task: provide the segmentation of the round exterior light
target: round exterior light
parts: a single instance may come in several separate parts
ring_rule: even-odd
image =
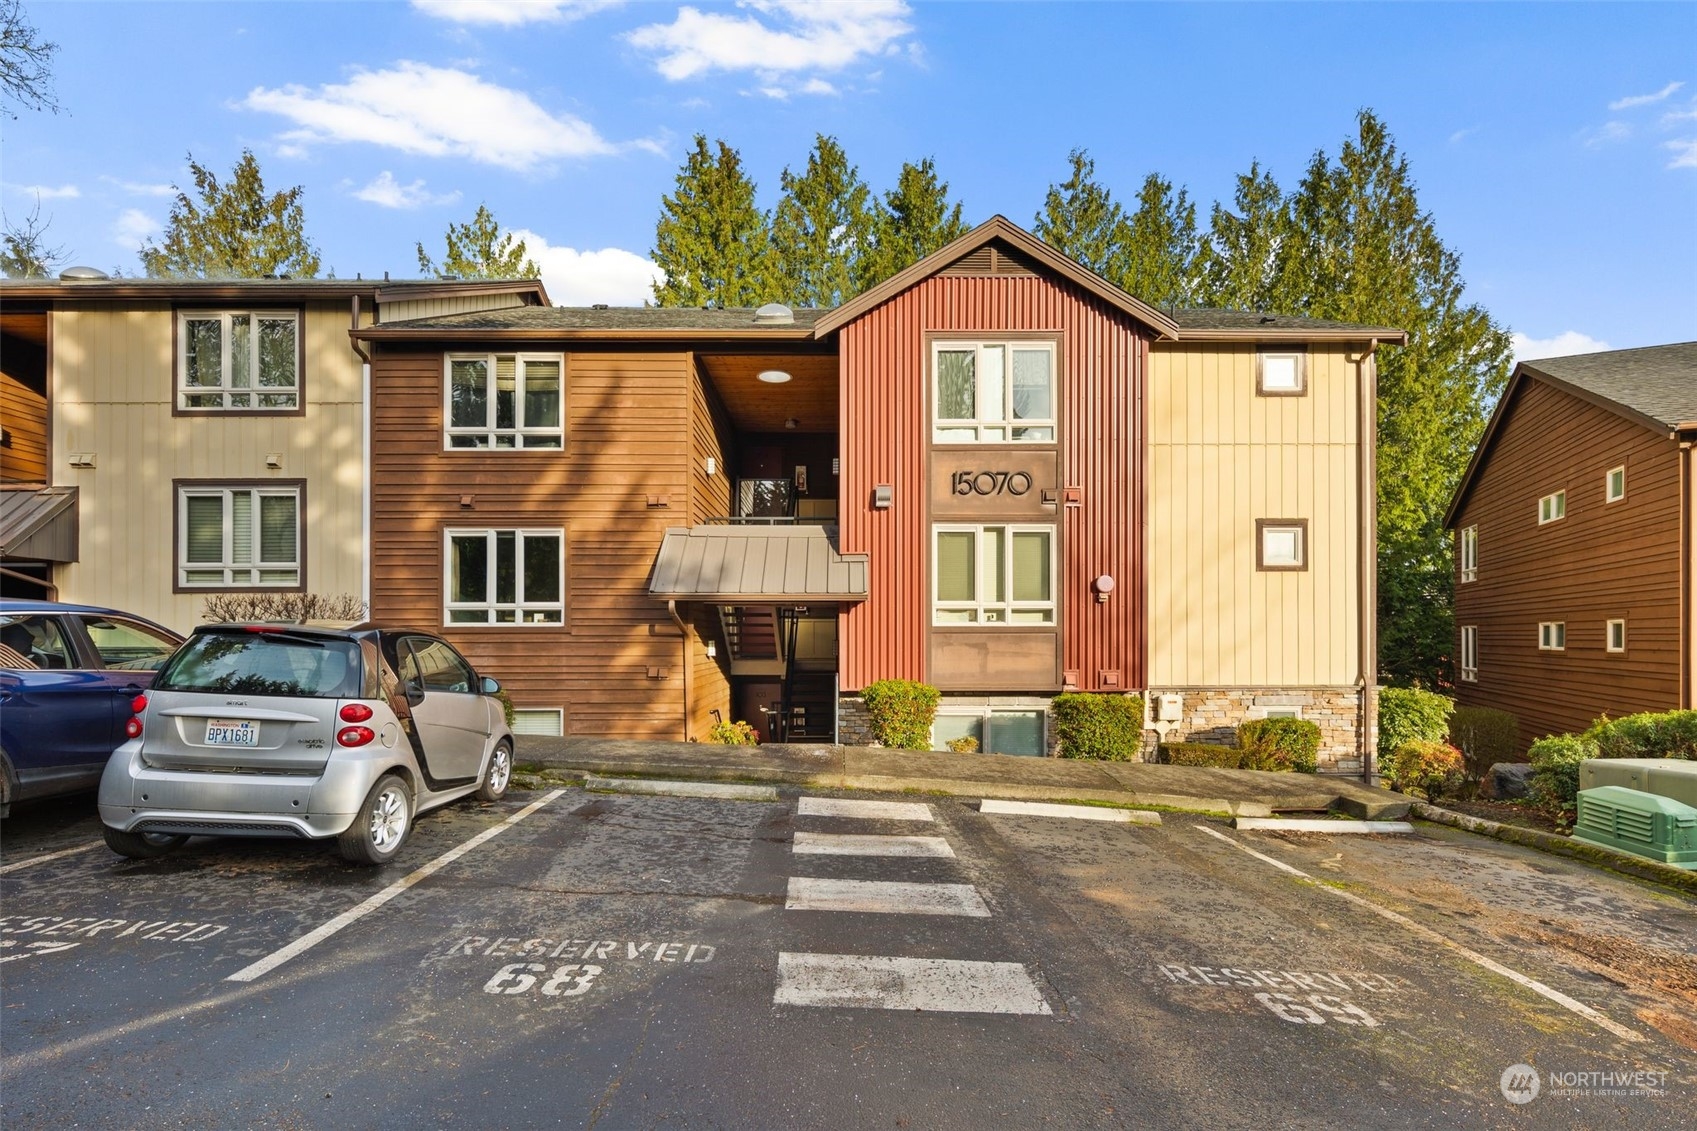
[[[785,371],[773,369],[761,371],[757,375],[758,380],[766,383],[775,384],[787,383],[792,379],[791,374]]]
[[[1098,602],[1106,602],[1115,587],[1115,580],[1110,576],[1105,574],[1097,577],[1092,583]]]

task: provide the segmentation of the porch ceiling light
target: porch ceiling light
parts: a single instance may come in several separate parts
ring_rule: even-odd
[[[786,371],[775,369],[761,371],[757,374],[758,380],[766,383],[775,384],[787,383],[792,379],[791,374]]]

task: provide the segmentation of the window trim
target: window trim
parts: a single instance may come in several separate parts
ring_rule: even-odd
[[[1458,662],[1458,677],[1461,682],[1477,682],[1478,674],[1478,625],[1466,625],[1460,627],[1460,644]]]
[[[1061,413],[1060,401],[1062,352],[1059,340],[1052,335],[1024,336],[1015,331],[980,337],[962,337],[946,333],[927,336],[927,410],[930,444],[937,446],[962,446],[1057,447],[1060,441]],[[970,348],[977,352],[996,345],[1006,349],[1005,394],[1010,415],[1013,390],[1012,351],[1016,349],[1045,349],[1049,354],[1050,397],[1051,417],[1015,423],[1012,419],[990,420],[976,415],[972,418],[941,418],[937,415],[938,375],[938,353],[945,350],[959,351]],[[1010,434],[1015,427],[1048,427],[1052,438],[1044,440],[1015,439]],[[971,439],[957,437],[944,439],[937,436],[947,420],[947,427],[957,430],[971,428],[979,434]],[[981,435],[984,428],[1001,428],[1010,435],[1001,439],[982,439]],[[974,385],[975,413],[978,394],[978,368],[975,360]]]
[[[1257,397],[1300,397],[1308,395],[1308,354],[1305,346],[1259,347],[1256,352],[1255,371]],[[1296,386],[1292,388],[1276,388],[1267,386],[1265,382],[1265,362],[1268,357],[1281,357],[1292,356],[1296,362]]]
[[[1478,526],[1475,524],[1462,529],[1459,534],[1459,581],[1464,583],[1477,581],[1478,561]]]
[[[567,443],[567,362],[565,352],[509,350],[489,351],[446,351],[443,356],[442,377],[442,445],[445,452],[491,452],[536,451],[551,453],[564,453]],[[494,381],[497,358],[507,356],[515,358],[515,375],[523,374],[523,366],[530,362],[555,362],[559,367],[559,424],[552,427],[528,427],[520,425],[511,429],[458,427],[452,426],[452,367],[455,361],[482,361],[486,363],[489,383]],[[482,445],[456,446],[451,442],[455,436],[476,436],[486,438]],[[529,445],[523,442],[529,436],[558,437],[558,445]],[[486,401],[486,422],[492,420],[495,409],[495,399],[491,392]],[[516,442],[510,447],[497,446],[494,441],[497,436],[512,436]],[[515,391],[515,420],[523,410],[523,395]]]
[[[1605,474],[1605,504],[1610,504],[1624,500],[1626,496],[1626,465],[1621,465],[1610,469]],[[1615,477],[1618,472],[1620,479],[1620,489],[1617,495],[1613,490]]]
[[[953,706],[946,703],[940,705],[934,713],[929,735],[932,751],[947,750],[947,746],[939,746],[936,736],[936,720],[945,717],[979,719],[986,728],[995,714],[1038,714],[1040,724],[1040,752],[1035,755],[1019,755],[1031,757],[1043,757],[1048,754],[1051,723],[1049,708],[1041,705],[1015,705]],[[981,742],[979,753],[987,753],[987,743]]]
[[[1059,529],[1055,524],[988,521],[980,523],[934,522],[931,528],[929,614],[932,628],[971,630],[986,629],[1025,629],[1055,632],[1060,624],[1059,578],[1057,572],[1059,545]],[[971,533],[981,536],[984,531],[992,528],[1006,531],[1004,550],[1006,556],[1008,597],[1000,603],[988,603],[978,598],[972,602],[940,602],[938,598],[938,535],[944,533]],[[1045,602],[1017,601],[1012,597],[1013,583],[1012,549],[1015,535],[1021,533],[1042,533],[1048,538],[1050,595]],[[972,609],[981,614],[986,607],[1004,609],[1010,619],[999,621],[950,621],[937,619],[940,603],[957,610]],[[974,541],[974,589],[981,595],[984,589],[982,539]],[[1046,610],[1052,615],[1047,621],[1017,621],[1012,619],[1014,612]]]
[[[1624,654],[1628,651],[1627,618],[1609,618],[1605,624],[1605,651],[1610,654]],[[1615,628],[1618,624],[1620,643],[1618,648],[1615,644]]]
[[[1304,572],[1309,569],[1311,558],[1309,520],[1304,518],[1255,519],[1255,543],[1256,571],[1261,572]],[[1295,564],[1268,564],[1265,559],[1265,535],[1270,529],[1296,529],[1300,531],[1300,561]]]
[[[1539,651],[1565,652],[1565,622],[1539,622]]]
[[[569,627],[567,608],[567,541],[565,527],[492,526],[488,527],[444,527],[443,535],[441,622],[444,630],[466,630],[563,629]],[[475,602],[455,602],[451,600],[452,572],[451,557],[453,538],[484,535],[489,545],[487,562],[495,561],[494,536],[511,532],[520,537],[516,545],[515,594],[519,599],[509,603],[493,601]],[[523,600],[523,539],[531,537],[554,537],[559,539],[559,602],[531,602]],[[557,607],[560,613],[559,621],[538,621],[517,619],[527,609],[551,610]],[[486,609],[488,620],[477,622],[451,620],[454,609],[467,610]],[[516,617],[512,622],[502,622],[492,619],[498,609],[511,605]]]
[[[1541,497],[1539,501],[1538,518],[1538,524],[1542,526],[1565,519],[1567,511],[1565,494],[1565,488]],[[1548,509],[1551,517],[1546,517],[1546,503],[1552,504]]]
[[[309,537],[307,480],[303,478],[251,479],[198,479],[178,478],[172,480],[173,546],[172,593],[179,594],[236,593],[249,592],[306,592],[308,588]],[[186,516],[185,492],[236,491],[240,490],[281,491],[292,490],[296,498],[296,547],[298,580],[295,584],[278,585],[248,584],[205,585],[184,583],[185,562]],[[226,564],[214,568],[234,568]]]
[[[564,707],[515,707],[513,731],[515,736],[528,734],[543,737],[561,737],[565,736],[564,723]],[[557,724],[557,729],[542,731],[517,729],[521,716],[551,716]]]
[[[205,306],[175,305],[172,311],[172,417],[272,417],[305,416],[307,399],[306,327],[307,312],[304,304],[247,307],[214,304]],[[288,316],[294,319],[296,327],[296,357],[295,406],[286,408],[187,407],[184,402],[190,387],[186,385],[185,321],[193,316],[203,318],[213,314],[223,315],[245,314],[255,318]],[[212,391],[229,392],[229,386],[221,385]],[[203,396],[211,387],[197,387]]]

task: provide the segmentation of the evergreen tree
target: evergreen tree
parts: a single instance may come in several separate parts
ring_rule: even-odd
[[[503,234],[500,226],[486,205],[480,204],[471,223],[450,224],[445,234],[446,252],[439,268],[419,242],[415,247],[422,274],[449,276],[465,279],[503,279],[536,278],[541,273],[535,262],[528,258],[526,244],[510,232]]]
[[[719,139],[715,157],[703,135],[699,135],[677,176],[675,193],[664,198],[651,257],[664,273],[664,280],[654,284],[654,297],[659,306],[739,307],[760,305],[773,297],[767,285],[770,243],[768,218],[755,207],[755,185],[744,174],[739,153]]]
[[[1201,239],[1197,257],[1198,301],[1204,305],[1234,310],[1268,311],[1279,307],[1280,276],[1283,269],[1282,251],[1289,220],[1284,194],[1271,174],[1254,161],[1247,173],[1238,175],[1232,211],[1217,202],[1213,205],[1208,233]]]
[[[3,231],[0,235],[0,272],[9,278],[45,278],[51,275],[55,267],[67,258],[64,248],[46,245],[45,235],[51,221],[40,221],[40,200],[38,196],[35,204],[26,220],[20,225],[14,225],[9,217],[0,216]]]
[[[831,307],[853,296],[864,273],[859,261],[867,254],[872,220],[869,189],[834,137],[818,135],[804,172],[798,176],[785,168],[781,180],[783,194],[775,211],[772,227],[773,267],[781,301],[801,307]]]
[[[1111,191],[1095,180],[1094,162],[1084,149],[1074,149],[1068,156],[1072,174],[1066,181],[1049,187],[1042,210],[1035,217],[1033,233],[1051,247],[1112,282],[1125,278],[1127,272],[1126,243],[1128,236],[1126,218],[1120,205],[1112,199]]]
[[[1192,305],[1197,295],[1196,267],[1199,243],[1195,204],[1190,200],[1187,190],[1181,187],[1175,194],[1171,182],[1151,172],[1138,195],[1138,207],[1126,221],[1123,248],[1123,276],[1110,279],[1131,294],[1151,304],[1168,307]]]
[[[962,219],[962,203],[948,200],[948,184],[938,180],[932,158],[927,157],[918,164],[903,163],[896,187],[874,200],[870,242],[860,261],[856,290],[867,290],[965,234],[969,227]]]
[[[316,277],[321,257],[305,236],[300,185],[267,196],[256,159],[250,150],[244,150],[227,185],[221,184],[213,172],[188,157],[200,203],[179,189],[161,246],[149,242],[139,251],[143,267],[149,277],[259,277],[282,274],[298,278]]]

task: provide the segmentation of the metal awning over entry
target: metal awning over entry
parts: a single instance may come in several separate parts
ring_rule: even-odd
[[[655,562],[648,591],[656,599],[737,605],[859,602],[867,597],[867,555],[838,553],[835,528],[816,525],[708,525],[667,530]]]
[[[14,488],[0,491],[0,559],[13,561],[76,562],[79,556],[78,491],[77,487],[46,487],[42,488]]]

